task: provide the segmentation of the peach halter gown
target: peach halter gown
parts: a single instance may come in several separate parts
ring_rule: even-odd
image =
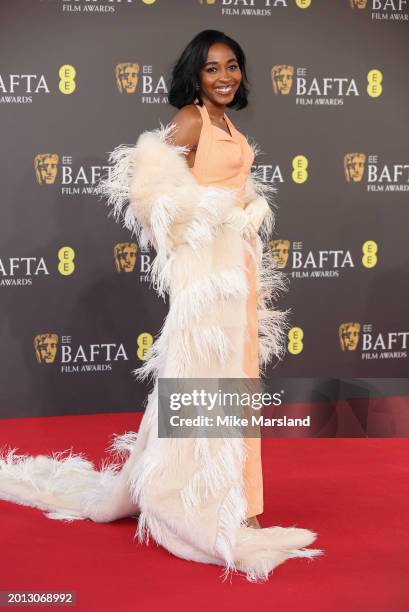
[[[237,206],[244,207],[243,195],[247,178],[254,160],[254,154],[244,135],[237,130],[225,113],[225,120],[230,131],[230,135],[222,129],[212,124],[205,105],[195,104],[202,117],[202,127],[196,152],[194,165],[190,170],[198,182],[203,185],[209,185],[239,190],[236,195],[237,201]],[[254,263],[250,255],[246,252],[247,275],[249,287],[249,292],[247,302],[247,326],[246,343],[244,349],[244,370],[250,378],[259,378],[258,323],[256,292],[256,280]],[[247,502],[247,518],[263,513],[263,482],[261,456],[261,438],[246,438],[247,457],[245,463],[243,475]]]

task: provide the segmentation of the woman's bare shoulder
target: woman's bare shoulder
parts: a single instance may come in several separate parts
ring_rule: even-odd
[[[192,150],[196,149],[200,136],[202,125],[202,118],[199,110],[197,109],[195,104],[188,104],[181,108],[172,118],[169,122],[176,125],[177,127],[171,139],[172,144],[180,146],[187,146]]]

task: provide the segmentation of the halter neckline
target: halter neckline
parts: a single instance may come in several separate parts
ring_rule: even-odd
[[[213,127],[220,130],[227,136],[233,140],[234,140],[233,131],[234,131],[234,127],[229,118],[224,111],[223,116],[223,117],[229,130],[230,131],[227,131],[220,127],[212,123],[210,117],[208,110],[205,104],[202,104],[201,107],[205,109],[205,112],[209,121],[209,124]],[[196,105],[200,107],[200,106],[201,105],[197,104]]]

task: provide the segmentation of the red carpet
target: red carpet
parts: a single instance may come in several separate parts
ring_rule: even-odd
[[[409,441],[405,439],[263,439],[263,456],[265,495],[265,512],[261,519],[263,525],[299,526],[316,530],[320,535],[314,546],[325,549],[325,555],[314,560],[292,559],[278,567],[266,584],[250,584],[243,577],[233,576],[230,581],[221,582],[221,567],[186,562],[171,555],[153,543],[147,546],[133,542],[136,523],[134,519],[104,525],[85,521],[65,523],[48,519],[39,511],[0,501],[0,531],[1,553],[0,590],[29,590],[76,591],[77,604],[73,609],[86,612],[173,610],[179,611],[258,610],[318,612],[407,612],[409,608],[409,460]],[[138,429],[140,414],[121,413],[36,419],[0,420],[0,447],[7,443],[24,453],[36,454],[73,448],[73,452],[82,452],[98,465],[113,434]]]

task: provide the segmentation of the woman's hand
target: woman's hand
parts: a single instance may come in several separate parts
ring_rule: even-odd
[[[256,233],[257,233],[269,209],[269,205],[265,198],[259,197],[252,201],[245,207],[244,211],[247,215]]]
[[[251,239],[255,237],[257,233],[249,216],[243,208],[236,206],[229,215],[225,218],[225,223],[237,229],[243,238],[247,239]]]

